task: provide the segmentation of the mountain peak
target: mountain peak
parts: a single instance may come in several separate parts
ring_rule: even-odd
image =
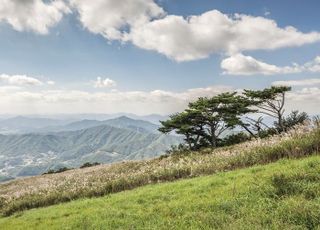
[[[114,120],[135,120],[133,119],[132,119],[124,115],[121,116],[113,119]]]

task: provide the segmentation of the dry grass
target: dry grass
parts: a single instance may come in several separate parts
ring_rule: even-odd
[[[225,148],[215,149],[217,150],[206,149],[199,152],[191,152],[184,154],[176,154],[151,160],[125,162],[108,165],[101,165],[89,168],[71,170],[62,173],[38,176],[16,180],[0,185],[0,212],[4,215],[10,215],[16,211],[45,206],[68,201],[80,198],[100,196],[121,191],[135,188],[143,185],[176,180],[180,178],[187,178],[212,174],[223,171],[246,167],[257,164],[263,164],[275,161],[282,158],[295,158],[304,156],[319,152],[320,142],[320,129],[305,125],[296,128],[285,134],[264,139],[260,139]]]

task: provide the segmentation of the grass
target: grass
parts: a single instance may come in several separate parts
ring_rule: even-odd
[[[174,181],[183,178],[190,178],[248,167],[259,164],[265,164],[285,158],[297,158],[319,153],[320,141],[320,128],[310,130],[308,127],[300,127],[286,134],[266,139],[253,141],[226,148],[213,150],[209,149],[198,152],[192,152],[182,155],[177,154],[148,161],[125,162],[109,165],[104,165],[88,168],[73,170],[57,174],[46,175],[14,181],[0,185],[0,213],[6,217],[20,211],[35,208],[42,207],[83,198],[97,197],[132,189],[142,186],[161,182]]]
[[[105,196],[100,198],[84,199],[63,204],[21,212],[9,217],[0,218],[0,229],[98,229],[320,229],[320,156],[312,156],[300,160],[286,159],[267,165],[220,173],[214,175],[148,186]]]

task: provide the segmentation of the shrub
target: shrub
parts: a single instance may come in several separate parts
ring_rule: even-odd
[[[220,146],[228,146],[237,144],[247,141],[251,139],[252,138],[243,132],[240,132],[240,133],[228,135],[228,136],[221,140]]]
[[[72,168],[63,167],[61,168],[60,168],[56,170],[51,169],[41,175],[52,174],[60,173],[70,170],[72,170]]]
[[[101,164],[97,162],[92,163],[88,162],[84,163],[81,167],[80,165],[80,168],[86,168],[96,166]]]

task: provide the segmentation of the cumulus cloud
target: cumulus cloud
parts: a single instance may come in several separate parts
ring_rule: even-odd
[[[13,75],[1,74],[0,77],[0,81],[6,83],[10,85],[27,86],[33,86],[42,85],[43,83],[39,80],[35,78],[24,75]]]
[[[15,30],[20,31],[32,31],[41,34],[48,34],[49,28],[55,25],[62,19],[63,15],[70,12],[69,8],[63,0],[55,0],[50,2],[41,0],[0,0],[0,22],[3,21],[11,25]]]
[[[96,34],[100,34],[109,40],[124,40],[129,29],[149,22],[151,19],[156,18],[164,14],[163,9],[156,4],[153,0],[93,0],[89,1],[85,0],[70,0],[71,6],[78,11],[80,20],[83,26],[90,31]]]
[[[232,54],[250,50],[271,50],[286,47],[299,46],[320,41],[320,33],[317,32],[303,33],[291,26],[280,28],[274,20],[261,17],[255,17],[246,15],[238,14],[231,16],[224,14],[217,10],[212,10],[198,16],[192,16],[185,18],[181,16],[169,15],[160,19],[151,21],[140,26],[132,28],[129,38],[138,47],[149,50],[154,50],[168,57],[177,61],[188,61],[205,58],[215,53],[225,53]]]
[[[266,63],[260,60],[258,60],[250,56],[246,56],[242,54],[236,54],[224,59],[221,63],[221,67],[224,71],[224,74],[235,75],[254,75],[259,74],[266,75],[285,74],[289,74],[307,72],[315,73],[316,72],[320,72],[320,55],[313,60],[302,65],[299,65],[295,63],[291,66],[284,66],[282,67]]]
[[[123,42],[130,42],[143,49],[155,51],[177,61],[189,61],[206,58],[213,54],[226,54],[230,55],[244,51],[255,50],[271,50],[286,47],[300,46],[320,41],[320,32],[314,32],[304,33],[291,26],[279,27],[275,21],[264,17],[258,17],[241,14],[228,15],[216,10],[209,11],[202,14],[185,17],[174,15],[169,15],[153,0],[94,0],[90,1],[84,0],[56,0],[52,1],[38,0],[0,0],[0,21],[5,21],[18,31],[30,30],[42,34],[48,33],[48,29],[60,21],[63,15],[73,11],[78,13],[78,17],[84,28],[93,33],[102,35],[109,41],[117,40]]]
[[[272,83],[272,85],[279,86],[309,86],[320,85],[320,79],[317,79],[313,78],[315,79],[310,79],[296,80],[280,81],[276,81]]]
[[[97,88],[107,88],[114,87],[116,86],[116,82],[115,81],[108,78],[104,79],[100,78],[102,77],[97,77],[97,80],[92,83],[94,83],[94,87]]]

